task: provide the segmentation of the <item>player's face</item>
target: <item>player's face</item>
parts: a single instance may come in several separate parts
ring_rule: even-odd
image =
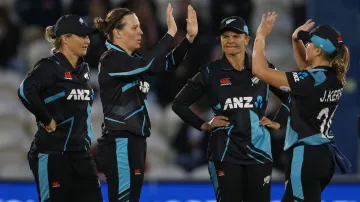
[[[245,48],[248,43],[249,43],[250,39],[245,33],[238,34],[238,33],[231,31],[226,31],[220,36],[222,49],[225,52],[223,53],[234,55],[245,51]]]
[[[127,15],[123,18],[125,25],[122,30],[114,29],[119,32],[119,36],[122,43],[125,47],[122,47],[130,51],[134,51],[140,48],[141,41],[142,39],[142,35],[143,33],[140,27],[140,23],[136,15],[134,14],[130,14],[132,15]]]
[[[90,43],[90,41],[89,36],[81,36],[73,34],[69,34],[71,35],[66,35],[62,36],[64,37],[62,42],[66,45],[67,49],[73,54],[79,57],[82,57],[86,55],[87,54],[87,50]]]
[[[314,43],[310,42],[305,45],[306,49],[306,62],[310,63],[311,64],[314,59],[318,54],[319,56],[319,51],[322,51],[317,47],[316,47]]]

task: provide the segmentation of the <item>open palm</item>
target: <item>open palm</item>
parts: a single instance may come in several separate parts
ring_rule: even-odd
[[[188,36],[193,39],[198,33],[198,24],[196,12],[190,4],[188,7],[187,25],[187,29],[186,27],[187,33]]]
[[[277,14],[274,12],[268,12],[268,14],[263,14],[261,22],[257,30],[256,36],[258,37],[262,37],[266,38],[270,33],[272,30],[272,29],[277,17]]]

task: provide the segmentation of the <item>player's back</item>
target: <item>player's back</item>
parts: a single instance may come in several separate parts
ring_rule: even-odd
[[[291,117],[288,122],[288,126],[285,144],[285,151],[293,145],[297,143],[303,143],[307,145],[319,145],[333,141],[334,137],[330,130],[331,123],[342,93],[343,86],[337,78],[335,71],[328,67],[316,67],[316,68],[298,72],[292,72],[291,76],[287,72],[290,87],[291,89]]]

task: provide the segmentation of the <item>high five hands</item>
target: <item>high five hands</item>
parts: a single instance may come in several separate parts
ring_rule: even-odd
[[[196,12],[191,5],[188,6],[187,15],[187,20],[186,18],[187,23],[186,32],[187,30],[186,38],[191,42],[193,41],[198,33],[198,25],[197,16]],[[168,32],[167,33],[174,37],[177,32],[177,27],[173,14],[173,9],[170,3],[169,3],[167,7],[166,16],[166,20],[168,28]]]
[[[276,12],[268,12],[267,15],[265,14],[262,15],[262,19],[260,24],[257,30],[256,34],[256,38],[259,38],[266,39],[267,37],[271,32],[277,18],[277,16]]]

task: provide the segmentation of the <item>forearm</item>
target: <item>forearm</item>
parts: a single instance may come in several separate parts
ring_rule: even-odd
[[[298,66],[300,70],[302,70],[306,69],[308,65],[306,61],[306,49],[302,41],[301,40],[293,39],[292,41],[293,47],[293,51],[297,66]]]
[[[267,59],[265,55],[265,39],[261,37],[257,37],[254,42],[253,53],[252,66],[252,70],[253,74],[259,78],[259,79],[263,80],[266,73],[266,71],[268,68],[268,64]]]

